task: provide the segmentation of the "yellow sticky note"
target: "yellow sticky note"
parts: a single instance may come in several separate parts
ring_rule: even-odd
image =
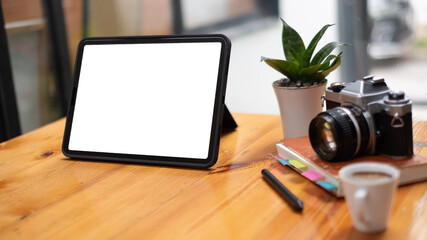
[[[304,163],[298,160],[289,160],[289,163],[296,168],[300,170],[306,169],[307,167]]]

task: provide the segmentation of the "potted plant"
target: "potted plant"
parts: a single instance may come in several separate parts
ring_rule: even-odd
[[[337,55],[331,54],[334,49],[339,46],[344,44],[336,42],[332,42],[327,44],[316,53],[314,51],[319,41],[330,26],[330,24],[324,26],[313,38],[306,48],[299,34],[282,19],[283,24],[282,35],[282,42],[285,60],[274,59],[261,57],[261,61],[263,61],[276,70],[283,74],[285,77],[274,82],[273,86],[279,105],[282,121],[283,134],[285,138],[290,138],[304,136],[308,135],[308,129],[309,123],[318,113],[322,111],[322,102],[321,98],[324,93],[327,81],[326,76],[338,67],[341,62],[341,52]]]

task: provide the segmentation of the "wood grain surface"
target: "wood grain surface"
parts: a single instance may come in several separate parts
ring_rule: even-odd
[[[70,160],[62,155],[61,148],[65,119],[60,120],[29,133],[0,144],[0,239],[427,239],[427,181],[400,187],[395,200],[388,228],[383,232],[376,234],[363,234],[354,229],[344,200],[336,198],[289,168],[282,166],[269,155],[275,151],[275,145],[282,137],[279,115],[233,114],[239,126],[237,130],[222,136],[218,163],[209,170],[200,170],[130,164]],[[294,212],[280,196],[269,186],[260,173],[266,167],[305,203],[302,214]],[[414,126],[415,152],[427,156],[426,142],[427,138],[427,122],[416,122]]]

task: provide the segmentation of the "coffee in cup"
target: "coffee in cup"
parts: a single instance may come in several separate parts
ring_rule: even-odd
[[[385,179],[383,180],[391,179],[392,177],[392,176],[386,173],[382,172],[364,171],[360,171],[362,172],[356,172],[349,176],[355,180],[364,181],[375,181]]]

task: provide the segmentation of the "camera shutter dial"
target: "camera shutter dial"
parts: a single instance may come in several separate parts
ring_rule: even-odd
[[[402,91],[390,91],[388,94],[388,96],[384,98],[384,102],[391,105],[402,104],[408,103],[409,101],[409,99],[405,98],[405,93]]]
[[[335,82],[331,84],[330,85],[329,89],[330,89],[334,92],[340,92],[345,86],[343,82]]]
[[[404,99],[405,94],[404,93],[403,91],[390,91],[388,95],[389,97],[389,99],[394,100],[400,100]]]

